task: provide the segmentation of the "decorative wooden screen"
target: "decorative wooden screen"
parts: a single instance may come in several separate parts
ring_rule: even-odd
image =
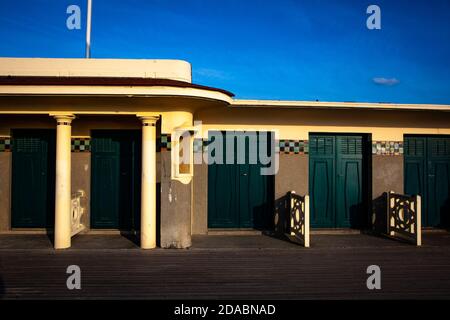
[[[303,196],[298,195],[293,191],[289,193],[290,205],[290,235],[294,237],[299,240],[305,247],[309,247],[310,238],[309,231],[309,195]]]
[[[84,213],[84,209],[81,205],[81,198],[84,197],[84,191],[80,190],[79,191],[73,194],[72,193],[71,206],[71,236],[73,236],[77,234],[85,229],[85,227],[81,222],[81,218]]]
[[[388,230],[387,231],[388,235],[408,240],[419,246],[421,245],[421,199],[419,195],[415,196],[402,195],[389,192],[387,195],[387,226]]]

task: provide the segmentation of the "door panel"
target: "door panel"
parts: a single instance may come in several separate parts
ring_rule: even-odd
[[[362,227],[366,222],[367,208],[366,204],[367,200],[365,195],[367,191],[368,178],[365,167],[367,163],[365,146],[367,141],[363,136],[355,135],[310,135],[310,174],[309,187],[311,198],[311,226],[324,228]]]
[[[424,165],[423,161],[414,159],[407,159],[405,165],[405,193],[413,195],[419,194],[424,195],[424,182],[423,184],[424,176]]]
[[[263,165],[256,161],[258,153],[259,147],[252,145],[251,141],[259,145],[259,137],[255,140],[245,136],[245,133],[237,133],[223,132],[224,137],[223,158],[224,163],[228,155],[231,156],[230,152],[234,149],[234,164],[210,164],[208,167],[208,228],[267,228],[269,224],[270,218],[269,214],[272,206],[273,190],[273,176],[261,175],[261,169]],[[245,151],[245,157],[238,161],[237,150]],[[270,138],[268,138],[269,149],[273,145]],[[231,145],[227,149],[227,143],[233,143],[235,148]],[[210,141],[215,134],[210,133]],[[235,135],[232,140],[230,134]]]
[[[311,136],[309,145],[310,151],[310,184],[311,206],[310,210],[311,214],[311,227],[329,227],[334,225],[335,207],[334,191],[335,179],[335,136]]]
[[[427,222],[429,226],[449,226],[450,204],[450,177],[449,173],[450,159],[450,137],[430,137],[427,138],[427,178],[428,190]]]
[[[11,226],[14,228],[24,228],[28,227],[41,228],[49,228],[53,227],[54,215],[54,199],[55,167],[55,130],[13,130],[12,182],[12,217]]]
[[[244,228],[251,228],[253,225],[252,207],[254,204],[255,199],[260,193],[259,187],[260,187],[258,178],[254,176],[254,173],[251,165],[247,164],[242,164],[238,165],[237,164],[238,174],[239,216],[239,222],[238,220],[239,227]],[[253,193],[251,189],[252,184],[254,186]]]
[[[246,158],[245,163],[239,165],[240,169],[239,187],[240,189],[239,195],[240,207],[240,228],[251,228],[264,229],[269,227],[273,196],[272,187],[273,176],[267,175],[262,175],[262,169],[266,166],[261,163],[259,156],[260,149],[264,144],[266,149],[262,151],[272,150],[272,141],[270,133],[266,134],[261,132],[257,135],[257,139],[253,141],[256,145],[250,144],[250,139],[246,137],[245,150]]]
[[[122,230],[139,229],[140,193],[140,136],[139,131],[135,131],[125,130],[121,131],[99,130],[92,133],[92,155],[91,189],[92,194],[91,199],[91,224],[92,228],[120,229]]]
[[[351,227],[351,221],[357,222],[360,214],[363,214],[362,209],[362,161],[342,160],[340,167],[341,173],[338,174],[337,185],[337,202],[336,223],[336,227]]]
[[[214,156],[220,152],[222,152],[222,156],[216,158],[217,163],[212,163],[211,157],[209,160],[210,165],[208,165],[208,224],[210,228],[234,228],[239,227],[239,211],[237,198],[238,192],[237,177],[239,173],[236,166],[231,164],[226,164],[226,156],[227,142],[224,135],[223,144],[223,151],[217,150],[213,155]],[[214,138],[210,137],[209,141],[214,141]],[[219,132],[214,135],[220,134]]]
[[[251,188],[253,187],[253,193],[258,195],[260,186],[258,178],[254,176],[253,167],[254,165],[250,164],[250,139],[238,131],[234,140],[235,146],[235,153],[236,167],[238,174],[237,178],[238,198],[239,205],[238,226],[241,228],[249,228],[253,227],[253,213],[252,211],[255,199],[252,195]],[[245,156],[242,161],[237,161],[239,158],[237,152],[244,152]]]
[[[239,226],[239,220],[237,202],[236,168],[232,165],[221,164],[223,165],[214,164],[208,166],[208,212],[209,226],[212,228],[222,227],[224,228],[229,227],[231,228]]]
[[[359,136],[337,136],[337,164],[336,197],[336,227],[359,227],[364,216],[363,195],[363,137]]]
[[[430,194],[428,212],[429,210],[428,219],[428,224],[432,226],[436,226],[440,225],[444,226],[448,226],[450,211],[450,196],[449,198],[450,190],[450,173],[449,175],[450,167],[450,162],[434,162],[430,169],[429,184],[429,190],[428,194]]]
[[[405,193],[413,195],[418,194],[422,196],[422,224],[426,227],[448,227],[450,222],[450,137],[436,136],[405,136],[405,175],[404,179],[405,187]]]
[[[427,207],[428,199],[428,192],[426,184],[427,177],[426,170],[426,137],[405,137],[404,142],[404,188],[405,194],[414,195],[421,195],[422,199],[421,200],[423,209]],[[422,210],[422,226],[428,226],[426,210]]]
[[[119,156],[112,153],[110,154],[95,154],[92,158],[92,169],[95,173],[92,177],[92,196],[94,200],[91,207],[92,213],[92,228],[119,228],[119,202],[120,196],[118,188],[119,184]],[[94,150],[95,141],[92,148]]]
[[[310,192],[312,200],[311,205],[311,227],[328,227],[334,224],[334,195],[333,197],[334,189],[333,187],[334,183],[334,164],[332,159],[313,159],[311,162],[310,169],[312,173],[310,180],[311,185]]]

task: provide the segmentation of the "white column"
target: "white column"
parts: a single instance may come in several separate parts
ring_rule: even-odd
[[[55,115],[54,117],[57,122],[56,153],[56,172],[55,195],[55,215],[54,238],[54,245],[55,249],[60,249],[69,248],[71,245],[71,123],[75,116],[71,115]]]
[[[141,118],[143,124],[142,131],[142,160],[141,195],[141,220],[140,245],[142,249],[151,249],[156,247],[156,165],[156,123],[159,117],[155,116],[146,116]]]

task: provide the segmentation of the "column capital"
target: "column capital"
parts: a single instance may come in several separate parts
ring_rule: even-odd
[[[142,122],[143,126],[155,126],[157,121],[158,121],[160,117],[156,115],[152,115],[148,116],[144,115],[137,115]]]
[[[61,124],[63,124],[70,125],[73,119],[75,119],[75,116],[72,114],[51,114],[49,115],[56,119],[58,125]]]

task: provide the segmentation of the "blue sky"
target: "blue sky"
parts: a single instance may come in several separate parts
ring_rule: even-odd
[[[450,0],[372,0],[368,1],[348,0],[286,0],[268,1],[246,0],[93,0],[92,58],[145,58],[182,59],[193,63],[193,82],[228,89],[243,99],[269,99],[417,103],[435,103],[450,104]],[[0,57],[84,57],[85,17],[86,0],[20,0],[12,1],[0,0]],[[72,4],[80,5],[83,16],[81,30],[67,30],[66,25],[66,8]],[[366,9],[371,3],[381,7],[381,30],[368,30],[366,26]]]

